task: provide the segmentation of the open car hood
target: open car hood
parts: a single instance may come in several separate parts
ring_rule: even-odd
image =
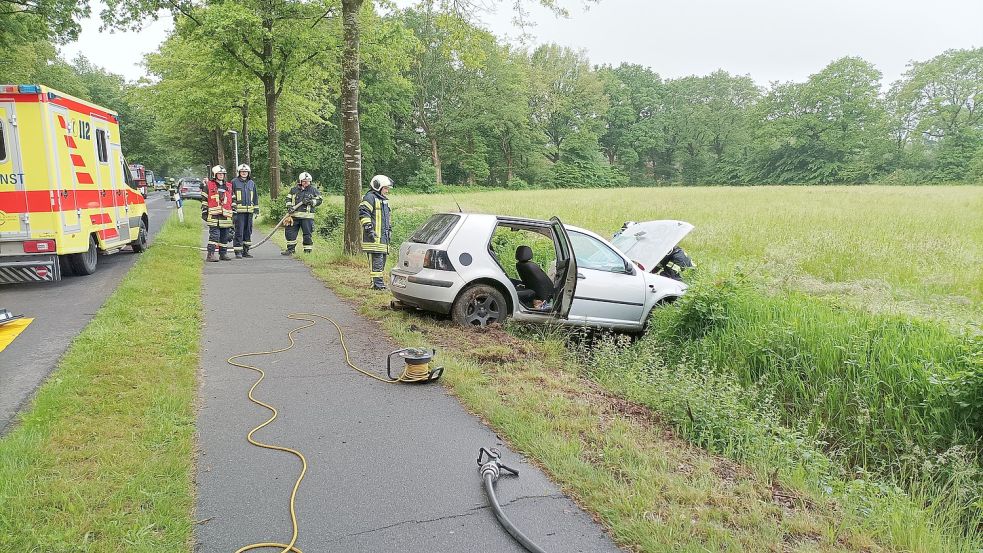
[[[686,222],[671,220],[661,220],[631,224],[612,239],[612,243],[632,260],[642,264],[646,271],[651,271],[695,226]]]

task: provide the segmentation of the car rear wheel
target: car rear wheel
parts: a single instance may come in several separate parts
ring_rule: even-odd
[[[508,308],[504,297],[499,290],[491,286],[483,284],[476,284],[466,288],[456,299],[452,308],[452,317],[455,322],[463,326],[471,326],[484,327],[494,323],[502,323],[508,317]]]
[[[86,252],[71,254],[69,258],[69,262],[74,273],[81,276],[93,274],[96,270],[98,259],[98,251],[96,242],[94,237],[90,236],[89,241],[89,247]]]

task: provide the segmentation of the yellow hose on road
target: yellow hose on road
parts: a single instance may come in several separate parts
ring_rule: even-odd
[[[260,442],[253,438],[254,433],[272,423],[279,415],[275,407],[254,397],[253,393],[266,376],[265,371],[258,367],[236,361],[245,357],[277,354],[285,352],[293,348],[295,344],[294,333],[317,325],[317,319],[322,319],[332,324],[338,331],[339,339],[345,355],[346,364],[355,371],[378,381],[386,383],[419,382],[431,379],[427,365],[407,365],[400,377],[393,379],[385,378],[359,367],[352,362],[341,326],[332,318],[314,313],[290,313],[287,318],[309,323],[290,330],[287,335],[289,343],[286,347],[272,350],[237,354],[228,358],[227,362],[234,366],[251,370],[259,373],[259,377],[249,389],[247,396],[250,401],[271,411],[272,415],[266,421],[249,431],[246,438],[250,443],[258,447],[290,453],[298,458],[302,464],[302,468],[295,482],[290,497],[289,505],[292,527],[292,534],[289,543],[267,542],[255,543],[241,547],[235,553],[241,553],[255,549],[272,548],[279,548],[281,553],[303,553],[295,546],[298,536],[298,525],[295,506],[296,495],[307,470],[308,464],[304,454],[293,448]]]

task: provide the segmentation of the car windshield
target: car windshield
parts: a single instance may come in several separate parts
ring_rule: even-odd
[[[438,214],[433,216],[418,230],[410,237],[409,241],[411,242],[432,245],[440,244],[446,237],[460,219],[460,216],[455,214]]]

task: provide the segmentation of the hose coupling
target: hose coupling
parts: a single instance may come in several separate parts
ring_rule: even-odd
[[[477,461],[482,478],[489,474],[492,478],[492,482],[496,482],[504,471],[513,475],[518,476],[518,471],[509,467],[501,462],[501,455],[497,448],[487,448],[482,447],[479,450]]]

